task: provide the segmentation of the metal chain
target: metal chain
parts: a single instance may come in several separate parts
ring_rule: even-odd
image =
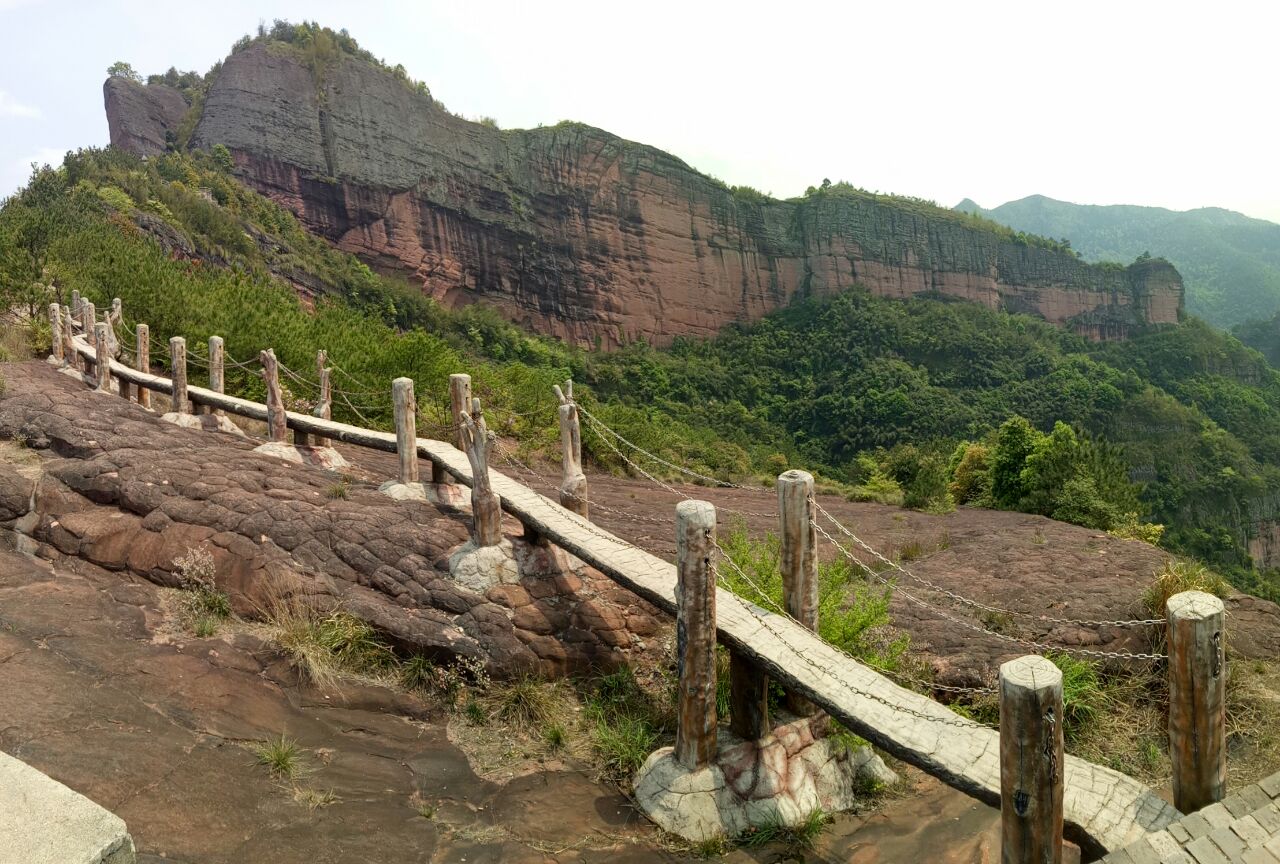
[[[716,486],[756,492],[765,492],[759,487],[739,484],[712,477],[668,461],[633,443],[620,434],[610,428],[578,403],[578,411],[594,424],[597,424],[609,434],[625,445],[655,462],[678,472],[710,483]]]
[[[812,658],[789,642],[767,620],[768,612],[747,601],[743,606],[777,641],[785,646],[800,660],[817,672],[830,678],[839,685],[861,696],[879,703],[895,711],[927,721],[959,728],[999,728],[958,716],[954,719],[934,716],[893,702],[881,696],[868,692],[840,677],[831,667],[819,664]],[[836,646],[829,646],[840,652]]]
[[[961,603],[990,612],[1050,623],[1086,626],[1108,626],[1125,627],[1158,625],[1165,623],[1162,619],[1098,620],[1082,620],[1058,618],[1013,610],[987,604],[971,599],[917,575],[897,562],[887,558],[853,533],[814,499],[815,509],[858,546],[884,564],[904,574],[917,583],[937,591]]]
[[[685,500],[692,500],[691,496],[671,486],[653,475],[624,454],[617,446],[600,432],[591,416],[583,412],[588,417],[588,426],[604,444],[608,447],[631,468],[653,483],[673,494]],[[777,518],[777,514],[770,514],[739,510],[726,506],[718,505],[718,509],[744,516],[773,519]]]
[[[1105,651],[1044,643],[996,632],[960,618],[917,597],[905,588],[897,586],[895,591],[925,609],[969,630],[1006,642],[1051,652],[1055,651],[1108,659],[1161,660],[1167,659],[1167,655],[1159,654]],[[875,579],[886,585],[893,585],[838,542],[815,520],[810,520],[810,524],[849,559]]]
[[[902,679],[918,686],[946,692],[966,694],[993,694],[997,690],[987,687],[978,688],[952,685],[946,685],[920,679],[898,670],[890,670],[865,659],[856,657],[844,648],[829,642],[827,644],[854,660],[870,667],[883,674]],[[776,601],[756,582],[744,570],[717,541],[716,548],[732,568],[763,601],[775,612],[801,626],[806,626],[792,615]]]

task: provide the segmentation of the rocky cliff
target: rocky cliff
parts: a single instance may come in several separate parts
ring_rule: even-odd
[[[577,343],[610,347],[641,339],[662,344],[677,336],[709,336],[728,322],[754,320],[799,294],[830,293],[858,283],[877,294],[899,297],[935,292],[1042,317],[1099,338],[1122,337],[1137,324],[1176,322],[1182,306],[1182,278],[1163,261],[1125,269],[1093,267],[1062,251],[1026,243],[947,211],[910,201],[835,190],[789,202],[736,193],[664,152],[576,123],[510,132],[461,119],[445,111],[423,90],[379,66],[348,55],[319,68],[286,44],[258,41],[232,54],[213,77],[191,143],[193,147],[228,146],[243,180],[292,209],[310,229],[381,268],[408,273],[430,295],[449,305],[484,300],[530,328]],[[107,85],[107,105],[113,144],[150,153],[170,118],[128,85]]]

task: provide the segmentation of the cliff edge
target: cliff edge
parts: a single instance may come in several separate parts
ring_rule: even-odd
[[[404,272],[446,306],[485,300],[522,325],[578,344],[611,347],[642,339],[661,345],[678,336],[708,337],[730,322],[755,320],[798,295],[835,293],[856,283],[884,297],[938,293],[1041,317],[1097,338],[1122,338],[1138,325],[1177,322],[1183,303],[1182,277],[1162,260],[1126,268],[1088,265],[1069,251],[927,203],[835,187],[786,202],[728,187],[661,151],[576,122],[528,130],[502,130],[451,115],[424,90],[378,64],[346,54],[319,66],[285,43],[258,40],[234,52],[212,76],[189,145],[206,149],[222,143],[232,152],[239,178],[291,209],[309,229],[383,270]],[[106,104],[114,145],[147,155],[178,125],[167,89],[108,82]]]

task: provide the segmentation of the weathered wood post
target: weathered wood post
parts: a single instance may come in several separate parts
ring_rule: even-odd
[[[278,364],[273,348],[260,351],[261,374],[266,386],[267,426],[268,441],[277,443],[284,442],[287,434],[287,417],[278,378]]]
[[[1224,798],[1226,785],[1225,699],[1226,667],[1224,647],[1224,605],[1220,599],[1205,592],[1187,591],[1170,597],[1166,605],[1168,633],[1169,675],[1169,733],[1173,778],[1174,806],[1183,813],[1192,813]]]
[[[582,466],[580,422],[577,407],[573,400],[573,385],[571,380],[567,380],[562,389],[559,385],[553,387],[559,402],[559,420],[562,455],[562,480],[559,490],[559,501],[562,506],[584,517],[588,517],[588,485]]]
[[[225,393],[225,352],[224,341],[222,337],[214,335],[209,337],[208,344],[209,389],[218,393]],[[219,410],[215,411],[208,406],[204,406],[204,413],[213,413],[221,415],[225,412]]]
[[[396,433],[399,470],[398,482],[402,484],[419,483],[419,476],[416,425],[417,408],[414,393],[414,381],[407,377],[398,377],[393,382],[393,408]]]
[[[69,308],[73,316],[79,316],[82,300],[79,289],[73,289],[71,293],[70,307]]]
[[[463,445],[473,471],[473,484],[471,494],[474,528],[474,541],[477,546],[492,546],[502,542],[500,497],[492,491],[489,475],[489,435],[479,398],[472,398],[470,413],[462,416]]]
[[[109,356],[114,357],[118,357],[119,349],[116,333],[116,325],[122,320],[122,301],[118,298],[113,298],[110,309],[105,316],[106,323],[108,324],[107,341],[109,348]]]
[[[110,341],[108,336],[109,324],[102,322],[96,322],[94,326],[95,330],[95,365],[97,381],[96,389],[101,392],[110,392],[111,377],[110,368]]]
[[[172,395],[172,412],[183,415],[190,413],[190,405],[187,392],[187,358],[185,337],[176,336],[169,339],[169,348],[171,364],[173,390]]]
[[[64,338],[62,324],[61,306],[57,302],[49,304],[49,319],[51,331],[51,359],[61,365],[65,365]]]
[[[450,374],[449,389],[455,437],[459,450],[467,451],[466,439],[463,433],[464,420],[468,415],[472,405],[471,384],[471,375],[463,373]]]
[[[1029,655],[1002,664],[999,671],[1002,864],[1058,864],[1062,861],[1064,782],[1062,673],[1054,663],[1042,657]]]
[[[814,479],[810,473],[798,470],[789,470],[779,475],[776,484],[778,498],[781,544],[780,564],[784,605],[788,615],[813,632],[818,625],[818,606],[817,541],[814,506]],[[788,710],[799,716],[813,716],[818,709],[808,700],[793,693],[786,693]]]
[[[149,351],[150,347],[149,326],[140,322],[136,327],[135,369],[142,372],[150,372]],[[151,390],[145,387],[138,386],[138,404],[144,408],[151,409]]]
[[[712,560],[715,544],[716,519],[714,506],[706,501],[686,500],[676,506],[677,576],[676,597],[678,682],[676,738],[674,748],[674,758],[687,769],[696,770],[708,764],[717,751],[716,668],[716,611],[715,602],[716,578]]]
[[[82,371],[83,365],[79,353],[75,348],[74,339],[74,317],[69,306],[62,306],[62,334],[64,359],[75,371]]]
[[[313,410],[313,415],[319,418],[327,420],[332,419],[332,406],[331,369],[326,367],[327,361],[327,351],[320,349],[317,353],[316,361],[319,387],[319,400]],[[330,447],[330,440],[325,437],[317,436],[313,438],[315,447]]]
[[[450,374],[449,387],[453,433],[456,446],[465,452],[467,448],[463,431],[463,419],[468,413],[471,402],[471,376],[464,373]],[[451,484],[451,478],[442,465],[432,461],[432,483],[438,485]]]
[[[96,331],[95,327],[96,319],[96,309],[94,303],[82,299],[81,304],[80,323],[85,340],[93,351],[93,357],[96,357]],[[85,374],[93,373],[94,360],[87,359],[85,363]]]

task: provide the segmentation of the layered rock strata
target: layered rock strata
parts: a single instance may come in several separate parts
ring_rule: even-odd
[[[1164,261],[1127,268],[1090,266],[1066,252],[1024,243],[939,208],[882,196],[830,192],[788,202],[732,190],[667,153],[576,122],[510,132],[455,117],[425,93],[385,69],[349,56],[316,72],[290,46],[258,42],[229,56],[213,79],[190,144],[200,148],[229,147],[242,180],[294,211],[308,228],[386,271],[403,273],[447,306],[485,300],[529,328],[582,345],[610,347],[644,339],[661,345],[679,336],[708,337],[730,322],[752,321],[800,296],[835,293],[856,284],[888,298],[938,293],[1041,317],[1098,338],[1122,337],[1139,324],[1176,322],[1182,306],[1182,278]],[[114,143],[142,153],[154,152],[158,115],[129,82],[107,82],[107,107]]]

